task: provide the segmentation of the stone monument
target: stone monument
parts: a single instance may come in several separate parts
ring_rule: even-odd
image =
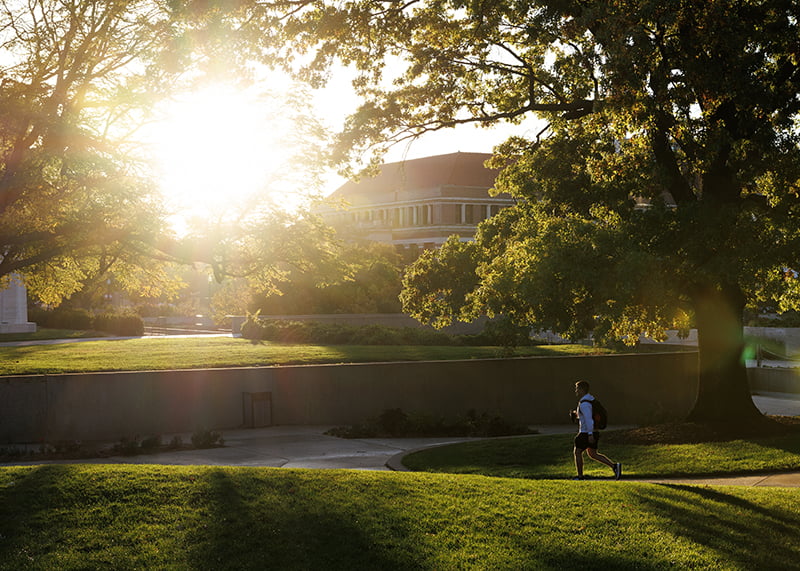
[[[18,276],[11,276],[10,283],[6,289],[0,289],[0,333],[24,333],[36,331],[36,323],[28,322],[27,309],[27,299],[26,288]]]

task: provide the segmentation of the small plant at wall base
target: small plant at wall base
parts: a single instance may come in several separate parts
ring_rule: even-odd
[[[180,436],[173,437],[167,445],[163,444],[162,437],[158,435],[147,437],[141,440],[137,437],[131,440],[124,438],[119,443],[114,446],[113,451],[125,455],[151,454],[167,450],[194,449],[202,449],[220,447],[224,446],[224,439],[221,433],[203,428],[199,428],[191,435],[191,446],[184,446]]]
[[[170,451],[223,447],[225,443],[222,434],[216,431],[200,428],[191,435],[191,444],[185,444],[179,435],[173,436],[168,443],[164,443],[161,435],[148,436],[142,439],[138,435],[132,438],[124,437],[112,445],[95,443],[85,443],[78,441],[60,441],[52,443],[43,443],[35,450],[25,445],[4,447],[0,448],[0,462],[7,462],[23,460],[103,458],[115,455],[134,456]]]
[[[224,439],[219,432],[203,428],[199,428],[192,434],[191,441],[194,448],[202,449],[207,448],[221,447],[224,446]]]
[[[409,437],[457,436],[462,437],[488,437],[533,434],[538,433],[526,426],[508,421],[498,416],[492,416],[485,412],[479,414],[473,409],[467,412],[464,417],[452,420],[421,413],[413,413],[407,414],[399,408],[386,409],[379,415],[354,425],[335,427],[327,431],[326,434],[343,438]]]
[[[162,448],[162,439],[160,435],[156,435],[143,439],[140,444],[140,447],[143,453],[151,453],[156,452]]]
[[[130,456],[138,454],[140,450],[138,439],[136,437],[132,439],[122,438],[112,449],[113,453],[121,454],[126,456]]]

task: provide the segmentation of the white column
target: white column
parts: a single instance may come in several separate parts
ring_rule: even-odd
[[[36,332],[36,324],[28,322],[27,311],[27,294],[26,289],[20,278],[15,275],[11,277],[10,282],[7,288],[0,290],[0,333],[11,333]]]

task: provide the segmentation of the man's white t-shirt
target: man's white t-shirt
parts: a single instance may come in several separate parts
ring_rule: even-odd
[[[594,397],[590,394],[587,394],[582,397],[577,409],[579,422],[579,433],[586,433],[590,434],[594,432],[594,422],[592,414],[592,404],[588,401],[593,401]]]

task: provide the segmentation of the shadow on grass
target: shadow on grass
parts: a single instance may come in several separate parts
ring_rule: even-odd
[[[42,554],[50,553],[63,543],[64,538],[62,533],[65,527],[60,525],[58,512],[55,507],[64,502],[64,497],[58,483],[63,480],[68,471],[62,466],[41,466],[30,469],[21,470],[16,477],[0,486],[0,568],[5,568],[3,562],[15,561],[19,564],[25,562],[31,565],[40,558]]]
[[[643,508],[663,521],[662,529],[680,539],[681,543],[698,544],[712,551],[735,568],[750,569],[787,569],[796,566],[800,556],[800,514],[792,504],[797,499],[786,490],[759,490],[761,502],[756,504],[737,495],[736,488],[721,489],[684,485],[661,485],[652,487],[637,487],[637,496]]]
[[[150,569],[416,569],[643,569],[677,567],[764,569],[794,568],[800,557],[800,514],[796,513],[797,491],[635,484],[501,480],[464,476],[243,468],[184,467],[70,466],[3,469],[0,479],[0,569]]]
[[[419,566],[421,555],[409,550],[406,538],[393,545],[391,538],[375,538],[376,526],[371,523],[371,512],[387,507],[380,505],[352,507],[354,498],[343,497],[333,488],[320,489],[317,481],[290,472],[282,473],[282,477],[265,479],[257,472],[226,469],[210,472],[204,479],[206,497],[201,502],[210,510],[202,519],[203,525],[188,536],[188,561],[193,569],[411,569]],[[398,534],[398,538],[405,538],[412,532],[400,521],[396,521],[391,533]]]
[[[773,438],[768,441],[761,439],[753,439],[752,442],[772,448],[781,450],[788,453],[800,455],[800,424],[798,424],[793,426],[791,430],[785,435]]]

